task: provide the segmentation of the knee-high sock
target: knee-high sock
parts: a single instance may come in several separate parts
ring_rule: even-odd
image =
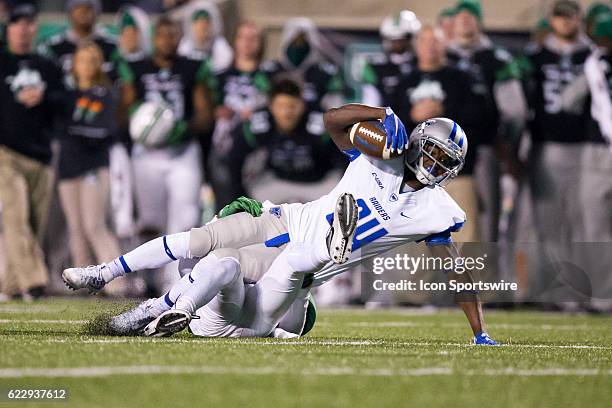
[[[108,282],[119,276],[138,270],[158,268],[176,260],[190,258],[189,244],[190,238],[190,232],[184,232],[180,233],[167,235],[151,240],[129,252],[105,264],[107,267],[103,269],[102,274],[103,279]]]
[[[240,270],[240,265],[237,259],[229,257],[217,258],[214,254],[210,254],[195,265],[192,272],[181,280],[186,278],[189,282],[189,286],[181,287],[182,291],[175,303],[175,308],[194,314],[196,310],[210,302],[220,291],[241,277]],[[171,292],[170,296],[174,296]]]

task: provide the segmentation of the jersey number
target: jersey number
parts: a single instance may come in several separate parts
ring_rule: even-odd
[[[359,208],[359,219],[352,248],[352,252],[360,248],[364,245],[372,242],[388,234],[387,230],[381,226],[379,220],[373,215],[371,210],[363,199],[357,199],[356,201]],[[331,224],[333,217],[333,213],[331,213],[326,216],[327,221]]]

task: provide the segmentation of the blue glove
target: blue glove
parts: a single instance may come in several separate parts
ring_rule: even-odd
[[[390,107],[385,108],[386,114],[383,125],[388,135],[386,145],[387,149],[390,149],[392,152],[397,151],[400,153],[408,147],[408,136],[404,125]]]

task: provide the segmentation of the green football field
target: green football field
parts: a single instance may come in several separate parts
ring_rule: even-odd
[[[99,313],[109,313],[125,308],[128,303],[82,299],[52,299],[32,304],[17,302],[0,304],[0,391],[0,406],[36,406],[25,402],[7,403],[6,394],[10,389],[68,389],[68,401],[39,402],[37,406],[118,407],[132,406],[155,407],[363,407],[429,407],[433,406],[540,407],[612,407],[612,317],[525,312],[491,312],[487,314],[490,334],[506,345],[499,347],[471,346],[464,318],[459,311],[445,310],[428,313],[400,309],[380,311],[352,310],[321,310],[314,331],[300,340],[246,339],[239,340],[194,338],[186,333],[171,338],[159,339],[107,337],[84,334],[84,323]]]

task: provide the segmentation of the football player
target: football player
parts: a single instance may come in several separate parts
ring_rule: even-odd
[[[53,36],[39,46],[38,52],[45,56],[58,62],[65,74],[65,84],[71,87],[75,85],[71,74],[72,68],[73,55],[79,42],[86,39],[93,41],[99,46],[103,53],[105,61],[103,68],[113,81],[117,76],[114,55],[116,51],[114,39],[104,30],[96,25],[96,19],[101,10],[100,0],[68,0],[66,4],[66,10],[69,16],[70,24],[70,29],[62,33]]]
[[[364,66],[363,79],[364,84],[363,91],[363,103],[377,107],[392,97],[402,79],[414,69],[415,60],[411,43],[413,36],[419,31],[421,24],[412,11],[404,10],[397,14],[388,16],[382,22],[379,32],[383,40],[383,46],[385,53],[373,56]]]
[[[471,74],[484,88],[489,96],[487,100],[487,111],[492,113],[483,116],[480,125],[472,129],[471,135],[483,141],[475,151],[477,159],[475,168],[476,186],[483,209],[480,220],[480,241],[492,242],[497,241],[501,205],[500,174],[502,170],[509,174],[514,174],[518,171],[514,157],[514,151],[527,118],[527,103],[521,87],[519,67],[512,55],[505,49],[495,44],[482,32],[482,10],[479,2],[472,0],[459,0],[455,9],[453,38],[448,47],[447,56],[450,63]]]
[[[136,199],[141,233],[157,235],[162,232],[172,233],[186,230],[198,224],[199,216],[199,193],[202,182],[202,170],[200,147],[196,139],[212,125],[212,108],[207,83],[210,73],[209,61],[197,61],[176,55],[180,36],[180,29],[176,22],[163,16],[156,23],[153,36],[155,50],[153,56],[129,63],[120,65],[122,88],[122,112],[126,123],[128,112],[132,111],[140,101],[163,102],[171,108],[177,121],[165,144],[157,148],[148,148],[141,144],[135,144],[132,150]]]
[[[391,109],[352,104],[328,111],[325,115],[325,125],[336,145],[349,156],[350,163],[342,179],[330,193],[317,200],[303,204],[285,204],[271,208],[257,217],[247,213],[238,213],[189,232],[164,236],[151,241],[133,251],[106,264],[83,268],[71,268],[64,271],[63,278],[72,289],[87,288],[96,292],[109,281],[132,271],[161,265],[177,259],[205,257],[212,251],[222,248],[239,248],[262,243],[267,247],[287,246],[274,260],[262,278],[271,281],[273,295],[267,296],[265,315],[243,335],[259,336],[270,334],[303,288],[317,286],[360,262],[408,242],[424,241],[443,253],[458,257],[458,249],[452,244],[451,232],[459,230],[465,221],[465,214],[441,187],[458,174],[463,165],[467,151],[467,137],[457,123],[443,117],[422,122],[412,133],[409,139],[404,126]],[[403,153],[390,161],[363,155],[350,141],[348,130],[355,122],[381,120],[386,128],[388,148]],[[475,293],[458,293],[456,299],[464,311],[475,335],[474,342],[478,344],[496,344],[485,332],[481,305]],[[178,310],[179,318],[189,321],[192,315],[213,296],[205,290],[202,295],[187,297],[184,302],[177,298],[175,307],[164,313],[173,313]],[[468,272],[460,274],[449,271],[459,281],[470,281],[474,278]],[[234,261],[231,267],[240,269],[240,261]],[[358,216],[359,224],[353,225]]]

